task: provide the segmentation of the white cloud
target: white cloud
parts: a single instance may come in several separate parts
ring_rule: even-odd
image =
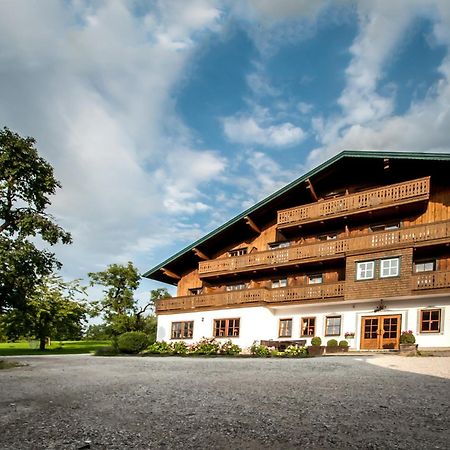
[[[145,16],[135,16],[128,1],[117,1],[92,3],[47,1],[16,2],[4,1],[0,3],[0,122],[23,135],[35,136],[40,153],[54,165],[56,174],[64,187],[53,200],[52,211],[63,226],[73,233],[74,245],[56,249],[65,264],[65,275],[73,277],[131,257],[144,269],[150,259],[142,254],[155,244],[146,240],[149,234],[164,234],[170,225],[169,210],[177,207],[170,200],[179,195],[181,207],[203,211],[209,206],[197,187],[211,179],[204,172],[208,170],[217,175],[226,163],[212,152],[197,149],[181,150],[191,142],[189,132],[176,117],[171,96],[173,87],[184,76],[186,63],[197,46],[197,34],[220,29],[221,12],[213,2],[200,0],[187,3],[183,1],[157,2]],[[181,237],[174,232],[170,238],[172,242]],[[159,172],[167,175],[165,179],[158,179]]]
[[[254,117],[237,116],[239,117],[228,117],[223,119],[223,125],[225,134],[230,141],[247,145],[256,144],[268,147],[289,147],[300,143],[305,138],[305,133],[300,127],[296,126],[289,122],[264,127],[259,125]]]

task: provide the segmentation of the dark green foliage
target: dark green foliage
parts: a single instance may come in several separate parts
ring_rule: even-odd
[[[259,345],[255,343],[251,346],[250,351],[253,356],[262,357],[267,357],[271,356],[271,352],[269,348],[267,346],[263,345]]]
[[[107,340],[112,338],[112,331],[111,326],[103,323],[101,324],[97,324],[89,325],[84,335],[84,340]]]
[[[322,341],[320,337],[318,336],[316,336],[311,339],[311,345],[314,346],[320,346],[322,343]]]
[[[173,350],[173,354],[176,355],[185,355],[187,354],[189,349],[185,343],[186,342],[181,341],[179,342],[173,342],[171,346]]]
[[[330,347],[337,347],[338,345],[338,341],[335,339],[331,339],[327,341],[327,346]]]
[[[0,313],[11,308],[23,309],[26,305],[27,299],[44,277],[48,276],[61,266],[54,254],[46,249],[39,250],[30,238],[39,237],[46,243],[53,245],[58,243],[71,244],[71,236],[54,222],[54,218],[45,211],[50,204],[50,197],[61,187],[59,182],[55,179],[52,166],[39,156],[35,146],[35,140],[29,137],[24,138],[4,127],[0,132]]]
[[[349,345],[347,341],[346,340],[343,340],[339,341],[339,347],[345,348],[349,347]]]
[[[414,344],[416,341],[415,337],[412,331],[408,330],[410,331],[403,331],[400,337],[400,344]]]
[[[118,349],[124,353],[136,354],[144,350],[148,345],[148,337],[145,333],[136,331],[127,332],[119,336],[117,340]]]
[[[240,354],[242,350],[239,346],[235,344],[230,340],[228,340],[221,345],[219,352],[224,355],[235,355]]]

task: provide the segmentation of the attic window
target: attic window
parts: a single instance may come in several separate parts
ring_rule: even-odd
[[[247,284],[243,283],[240,283],[238,284],[227,285],[226,287],[226,291],[233,291],[242,290],[247,288]]]
[[[246,246],[245,248],[235,249],[228,252],[229,256],[231,257],[240,256],[244,255],[248,253],[248,249]]]

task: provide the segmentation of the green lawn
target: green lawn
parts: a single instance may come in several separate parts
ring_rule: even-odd
[[[21,342],[0,343],[0,356],[25,355],[56,354],[76,354],[89,353],[95,351],[97,348],[111,345],[111,341],[53,341],[51,345],[47,347],[45,351],[40,351],[38,341],[19,341]]]

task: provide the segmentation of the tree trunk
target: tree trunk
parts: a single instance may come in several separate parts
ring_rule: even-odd
[[[44,336],[42,337],[41,335],[40,340],[40,350],[45,350],[46,341],[46,337]]]

